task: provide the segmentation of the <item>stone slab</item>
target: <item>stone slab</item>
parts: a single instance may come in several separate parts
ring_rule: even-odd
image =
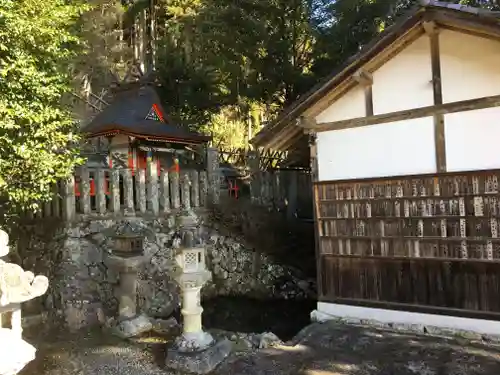
[[[202,351],[196,352],[182,352],[172,348],[168,349],[165,364],[168,369],[194,374],[207,374],[214,370],[217,366],[229,356],[232,348],[232,343],[227,338],[222,340],[218,341],[212,346]]]
[[[153,325],[151,321],[147,316],[143,315],[138,316],[130,319],[124,320],[120,322],[112,329],[114,334],[122,338],[130,338],[150,331],[153,329]]]

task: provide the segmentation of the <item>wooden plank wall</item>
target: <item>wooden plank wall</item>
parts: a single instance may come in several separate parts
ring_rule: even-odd
[[[319,267],[320,277],[320,301],[336,301],[340,299],[434,307],[475,311],[500,312],[500,240],[498,233],[500,214],[499,186],[500,170],[470,173],[430,175],[412,177],[342,182],[320,182],[315,184],[317,189],[320,257]]]

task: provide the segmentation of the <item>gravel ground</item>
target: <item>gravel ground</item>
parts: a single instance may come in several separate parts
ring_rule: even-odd
[[[330,322],[310,325],[286,345],[265,349],[236,352],[217,369],[213,375],[400,375],[500,375],[500,345],[461,338],[447,338],[371,327],[351,325]],[[37,358],[22,371],[20,375],[139,375],[172,374],[162,368],[166,345],[170,339],[152,336],[126,342],[105,334],[99,330],[74,334],[49,332],[27,335],[26,339],[39,348]]]

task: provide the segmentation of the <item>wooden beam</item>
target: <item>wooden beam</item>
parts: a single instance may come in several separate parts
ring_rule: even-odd
[[[365,107],[365,115],[368,116],[372,116],[374,115],[373,96],[373,87],[371,84],[364,87]]]
[[[314,124],[300,122],[300,126],[308,132],[312,130],[319,132],[324,131],[335,130],[373,125],[432,116],[439,114],[446,114],[459,112],[463,112],[500,106],[500,95],[491,96],[442,104],[410,109],[367,117],[363,117],[333,122],[329,122]]]
[[[433,95],[434,105],[443,105],[441,68],[440,51],[439,36],[439,30],[434,21],[428,21],[423,23],[423,27],[430,40],[431,67],[432,71]],[[446,172],[446,157],[445,134],[444,117],[444,113],[437,113],[433,115],[434,121],[434,132],[436,164],[438,173]]]
[[[353,76],[354,80],[363,87],[364,94],[365,100],[365,116],[371,116],[374,114],[373,107],[373,88],[372,90],[373,82],[373,75],[364,69],[359,69]]]

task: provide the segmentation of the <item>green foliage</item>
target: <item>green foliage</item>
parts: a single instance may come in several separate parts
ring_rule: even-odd
[[[78,142],[73,121],[68,111],[61,104],[61,98],[69,89],[71,61],[78,50],[78,41],[73,35],[72,30],[75,20],[85,8],[79,5],[70,5],[64,0],[0,0],[0,198],[2,202],[2,211],[6,212],[20,208],[36,208],[36,202],[50,198],[50,185],[69,175],[79,161],[78,150],[67,146]]]

